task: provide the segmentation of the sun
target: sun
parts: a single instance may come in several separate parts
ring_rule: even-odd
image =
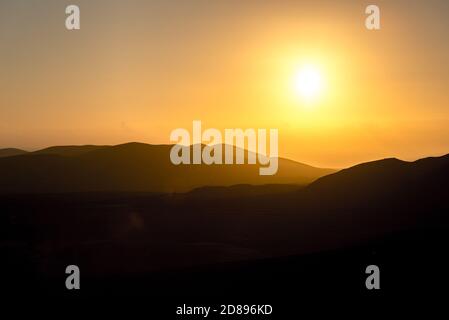
[[[294,89],[296,94],[308,102],[312,101],[318,98],[322,92],[323,86],[323,79],[322,74],[318,68],[312,65],[306,65],[299,69],[294,78]]]

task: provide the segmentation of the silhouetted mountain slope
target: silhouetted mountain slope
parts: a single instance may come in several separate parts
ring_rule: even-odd
[[[20,149],[12,148],[6,148],[4,149],[0,149],[0,158],[5,157],[20,155],[28,153],[29,152]]]
[[[413,162],[407,162],[394,159],[387,159],[361,164],[321,178],[309,185],[297,195],[301,203],[300,209],[317,218],[316,223],[320,224],[322,233],[334,236],[333,241],[349,239],[370,238],[403,229],[427,226],[448,225],[449,200],[449,155],[441,157],[424,159]]]
[[[104,148],[108,148],[110,146],[108,146],[83,145],[85,146],[58,146],[50,147],[40,150],[36,151],[32,153],[33,155],[38,154],[50,154],[64,156],[75,156],[87,153],[96,150]]]
[[[83,265],[84,278],[90,279],[89,285],[96,280],[100,282],[119,278],[156,276],[159,271],[182,270],[203,265],[202,274],[211,269],[210,265],[232,262],[291,256],[283,262],[275,258],[266,264],[255,263],[246,271],[259,275],[258,280],[278,275],[293,263],[290,273],[300,284],[308,275],[301,274],[301,270],[320,270],[315,275],[318,279],[324,273],[337,270],[336,278],[345,275],[354,280],[353,285],[364,287],[363,269],[369,264],[380,264],[388,278],[393,269],[399,272],[419,259],[424,266],[429,260],[442,262],[449,235],[449,175],[448,156],[410,162],[388,159],[358,165],[320,179],[306,187],[241,185],[228,187],[204,187],[186,193],[164,194],[115,192],[111,193],[72,193],[66,194],[0,195],[2,210],[0,217],[0,252],[7,262],[5,272],[15,286],[18,280],[28,284],[37,279],[45,286],[49,280],[65,276],[62,270],[69,264]],[[75,176],[70,172],[90,172],[106,182],[111,168],[134,165],[139,168],[150,160],[141,151],[145,146],[133,144],[97,150],[75,157],[64,157],[49,155],[11,157],[1,160],[1,166],[19,162],[26,174],[22,177],[15,172],[12,176],[25,184],[32,174],[34,181],[46,180],[42,173],[52,171],[63,176],[66,170],[70,181],[85,184],[85,176]],[[152,150],[163,159],[168,146],[152,146]],[[336,250],[331,260],[319,254],[327,250]],[[133,158],[123,160],[119,155],[123,148]],[[313,266],[304,254],[317,253]],[[127,177],[118,174],[111,179],[111,183],[121,179],[126,182]],[[246,274],[236,284],[236,288],[244,287]],[[182,286],[176,281],[172,281],[174,293]],[[36,163],[46,170],[33,171]],[[81,164],[87,166],[81,170],[72,170],[71,165],[78,169]],[[276,277],[281,281],[291,281],[288,277]],[[226,271],[217,275],[218,282]],[[64,280],[54,282],[60,287]],[[102,166],[106,167],[104,172],[98,169]],[[236,264],[236,271],[243,269]],[[92,161],[98,165],[91,168]],[[2,176],[10,171],[4,170]]]
[[[404,196],[404,193],[417,192],[424,194],[430,192],[439,192],[447,189],[449,180],[449,154],[441,157],[435,157],[422,159],[412,162],[407,162],[392,158],[365,163],[346,169],[340,171],[318,179],[307,187],[307,191],[321,196],[334,198],[339,197],[350,197],[354,200],[360,199],[360,200],[377,197],[398,199]]]
[[[22,156],[4,158],[0,159],[0,192],[25,193],[108,191],[180,192],[207,185],[216,186],[227,186],[237,184],[307,184],[319,177],[332,172],[334,170],[316,168],[284,159],[279,159],[279,168],[277,174],[273,176],[259,176],[259,165],[173,165],[169,159],[171,145],[150,145],[139,143],[129,143],[115,146],[85,146],[53,147]]]

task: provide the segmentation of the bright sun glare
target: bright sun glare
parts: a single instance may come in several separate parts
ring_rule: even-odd
[[[307,101],[315,100],[320,94],[322,90],[323,86],[323,81],[321,73],[315,66],[308,65],[303,67],[299,70],[295,76],[294,81],[294,87],[295,91],[299,96]]]

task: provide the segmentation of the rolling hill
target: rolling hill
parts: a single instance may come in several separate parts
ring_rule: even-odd
[[[20,149],[12,148],[7,148],[3,149],[0,149],[0,158],[4,157],[8,157],[13,156],[26,154],[29,152]]]
[[[151,145],[139,143],[128,143],[115,146],[77,146],[53,147],[22,155],[10,157],[4,157],[0,159],[0,193],[42,193],[65,192],[82,192],[97,191],[182,192],[203,186],[228,186],[238,184],[290,184],[305,185],[322,176],[334,172],[334,170],[317,168],[285,159],[279,158],[279,168],[277,174],[272,176],[259,176],[259,165],[172,165],[169,156],[171,145]]]
[[[364,204],[371,207],[378,205],[385,205],[385,201],[391,205],[403,201],[413,202],[418,196],[420,200],[426,197],[436,198],[440,193],[447,193],[449,189],[449,154],[441,157],[430,157],[411,162],[402,161],[395,158],[386,159],[364,163],[340,171],[318,179],[305,188],[307,193],[326,201],[339,201],[354,205],[360,205]]]

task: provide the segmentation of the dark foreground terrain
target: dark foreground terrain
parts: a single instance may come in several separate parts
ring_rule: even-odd
[[[286,298],[292,299],[297,296],[347,293],[361,295],[440,295],[448,285],[446,274],[448,269],[447,254],[449,219],[448,157],[426,159],[411,163],[390,159],[364,164],[321,178],[307,187],[284,185],[208,187],[181,194],[129,193],[78,193],[1,195],[0,236],[1,272],[4,277],[1,290],[8,295],[53,296],[75,295],[80,296],[177,296],[188,297],[203,296]],[[381,272],[381,290],[376,292],[365,289],[365,268],[371,264],[379,265]],[[81,289],[75,293],[65,288],[65,267],[74,264],[81,269]]]

